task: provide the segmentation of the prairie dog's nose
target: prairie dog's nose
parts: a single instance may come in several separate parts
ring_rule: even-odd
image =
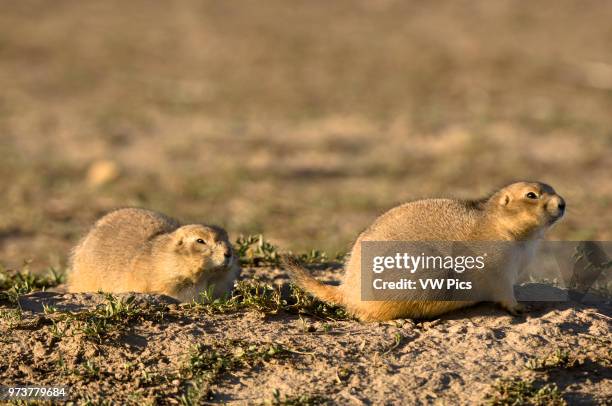
[[[548,204],[549,209],[548,209],[551,213],[552,214],[556,216],[561,217],[564,213],[566,206],[565,200],[560,196],[558,195],[554,195],[550,200]]]
[[[558,204],[558,208],[563,211],[565,210],[566,204],[563,198],[560,198],[560,200]]]
[[[232,260],[232,256],[233,256],[231,248],[227,247],[226,247],[224,251],[224,265],[227,266],[229,265]]]

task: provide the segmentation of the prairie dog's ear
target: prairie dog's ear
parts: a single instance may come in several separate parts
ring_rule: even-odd
[[[177,248],[181,248],[185,243],[184,233],[176,229],[172,236],[172,240],[175,247]]]
[[[499,199],[499,203],[501,206],[505,206],[509,203],[511,199],[509,194],[505,193],[503,193]]]

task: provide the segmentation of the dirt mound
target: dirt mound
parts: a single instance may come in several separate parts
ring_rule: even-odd
[[[0,329],[2,333],[0,376],[4,384],[70,385],[70,396],[81,401],[109,399],[122,403],[153,401],[163,404],[192,404],[205,402],[295,404],[413,404],[438,402],[464,404],[510,401],[550,403],[595,404],[612,400],[610,315],[612,308],[608,302],[588,305],[572,302],[534,305],[524,317],[513,317],[490,305],[482,305],[430,321],[401,320],[387,323],[365,323],[273,306],[279,297],[260,292],[245,307],[180,305],[167,297],[141,294],[135,295],[71,294],[38,292],[20,297],[20,307],[8,302],[0,305]],[[283,284],[279,269],[249,269],[252,277]],[[318,270],[318,278],[333,275],[331,271]]]

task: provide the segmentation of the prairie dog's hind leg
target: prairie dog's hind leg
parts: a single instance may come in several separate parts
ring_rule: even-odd
[[[523,314],[526,310],[524,305],[520,303],[519,304],[513,296],[512,299],[499,301],[498,304],[500,307],[508,312],[513,315],[516,316]]]

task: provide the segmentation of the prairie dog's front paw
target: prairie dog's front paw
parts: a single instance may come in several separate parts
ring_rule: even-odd
[[[499,302],[499,304],[503,309],[507,311],[511,314],[515,316],[518,316],[524,313],[526,309],[525,306],[513,300],[514,301],[503,301]]]

